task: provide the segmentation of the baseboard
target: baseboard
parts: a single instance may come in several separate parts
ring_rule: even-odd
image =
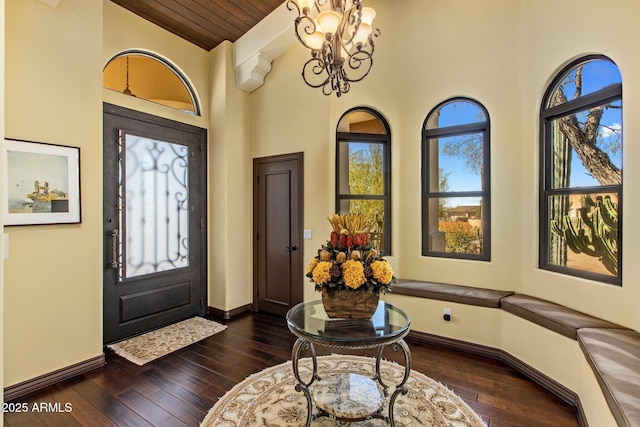
[[[547,390],[551,392],[566,402],[576,407],[578,402],[578,395],[553,379],[508,353],[502,351],[502,361],[506,364],[532,380]]]
[[[415,341],[447,348],[492,359],[498,360],[522,374],[545,389],[576,408],[579,423],[580,427],[588,427],[588,422],[583,408],[578,395],[563,385],[541,372],[501,349],[491,347],[455,339],[431,334],[417,331],[410,331],[408,338]]]
[[[577,401],[577,406],[576,406],[578,417],[579,426],[582,427],[589,427],[588,421],[586,417],[586,413],[578,396]]]
[[[246,305],[238,307],[234,309],[230,310],[223,310],[219,309],[209,306],[207,311],[209,315],[220,317],[223,319],[228,320],[235,316],[252,310],[252,304],[246,304]]]
[[[87,360],[40,376],[8,387],[4,388],[4,401],[7,402],[26,395],[71,378],[88,372],[101,367],[105,365],[105,355],[102,354],[93,358]]]
[[[408,337],[413,340],[424,343],[451,349],[487,358],[498,360],[502,360],[502,350],[491,347],[451,338],[431,334],[412,330],[409,333]]]

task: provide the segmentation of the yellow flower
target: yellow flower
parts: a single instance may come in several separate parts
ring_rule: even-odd
[[[308,265],[307,269],[307,273],[311,273],[314,269],[318,263],[320,261],[316,258],[313,258]]]
[[[388,262],[379,260],[371,263],[371,268],[373,272],[373,276],[376,280],[382,284],[388,284],[391,282],[393,274],[392,269]]]
[[[354,260],[348,260],[342,264],[343,276],[344,281],[346,286],[351,288],[356,289],[366,282],[366,279],[364,273],[363,265],[361,262]]]
[[[330,281],[331,277],[329,271],[332,265],[332,262],[323,261],[319,261],[313,270],[312,278],[315,283],[321,285],[325,284]]]

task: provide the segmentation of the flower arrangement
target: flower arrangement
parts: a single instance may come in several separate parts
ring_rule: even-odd
[[[377,293],[390,291],[392,284],[396,281],[391,267],[387,260],[382,257],[378,249],[371,247],[368,233],[369,227],[364,216],[360,214],[335,214],[327,218],[333,229],[330,240],[318,250],[318,255],[312,259],[308,266],[306,276],[310,278],[317,291],[325,289],[331,293],[341,289],[362,290],[370,290]]]

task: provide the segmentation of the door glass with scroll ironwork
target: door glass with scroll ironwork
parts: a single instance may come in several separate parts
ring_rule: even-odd
[[[188,146],[155,140],[130,134],[120,138],[123,142],[120,166],[120,186],[125,208],[120,210],[119,221],[124,227],[127,240],[125,245],[121,245],[121,253],[125,259],[119,266],[122,270],[121,277],[127,278],[189,266],[189,217]]]
[[[104,338],[105,344],[198,314],[204,314],[206,242],[204,204],[204,145],[207,131],[155,117],[139,120],[143,114],[113,106],[105,106],[104,165],[105,270],[104,277]]]

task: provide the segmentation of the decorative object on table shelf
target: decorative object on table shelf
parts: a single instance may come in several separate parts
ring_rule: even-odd
[[[380,294],[390,291],[395,279],[390,263],[380,255],[380,251],[370,245],[368,231],[370,226],[362,214],[335,214],[327,218],[333,228],[330,239],[318,252],[317,256],[312,259],[307,268],[307,275],[315,285],[316,290],[322,293],[322,299],[325,310],[330,318],[343,318],[370,319],[377,308]]]
[[[287,4],[288,10],[297,10],[298,16],[294,22],[295,35],[301,44],[311,52],[311,58],[303,65],[302,76],[307,85],[314,88],[321,88],[325,96],[335,92],[338,97],[349,91],[351,83],[363,80],[370,72],[373,65],[374,37],[380,37],[381,31],[371,25],[376,15],[375,9],[362,6],[361,0],[288,0]]]

